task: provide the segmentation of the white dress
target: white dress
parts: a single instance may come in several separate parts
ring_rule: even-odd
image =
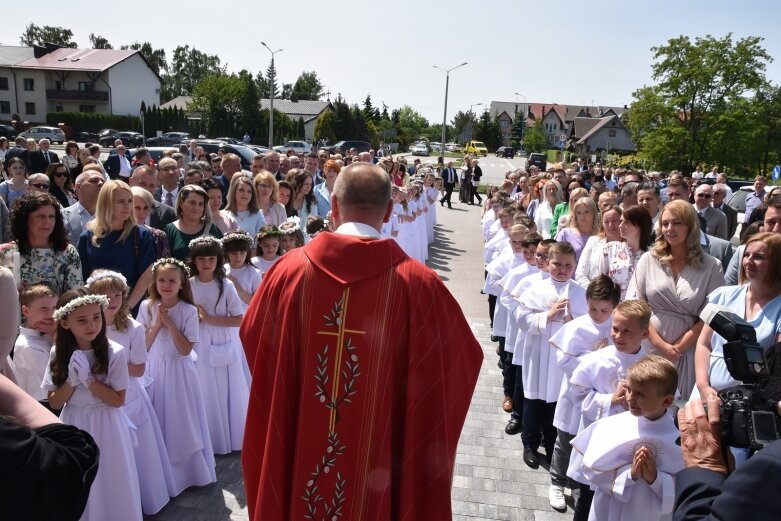
[[[414,223],[416,227],[415,235],[418,242],[418,246],[421,257],[421,262],[425,263],[428,258],[428,246],[427,223],[427,217],[428,213],[424,211],[428,204],[424,195],[421,195],[416,202],[420,215],[418,215]]]
[[[255,267],[259,270],[261,277],[270,269],[273,264],[277,262],[281,257],[277,256],[272,260],[266,260],[261,256],[257,256],[252,258],[252,262]]]
[[[434,242],[434,226],[436,223],[436,204],[439,196],[439,192],[435,187],[431,186],[424,190],[423,197],[426,197],[426,203],[428,207],[428,213],[426,214],[427,236],[428,245]],[[428,202],[428,198],[434,199],[433,203]]]
[[[395,239],[400,248],[410,257],[415,258],[413,254],[414,254],[412,239],[413,232],[412,223],[404,222],[399,217],[399,231],[397,236]],[[407,217],[410,215],[408,211],[405,211],[403,207],[399,202],[394,205],[394,213],[397,217],[402,216]]]
[[[224,265],[226,276],[231,275],[236,278],[241,289],[253,296],[259,286],[262,278],[260,270],[252,265],[246,265],[238,269],[231,268],[230,263]],[[243,307],[243,311],[247,310],[249,304],[240,299]]]
[[[14,360],[18,385],[23,390],[38,401],[47,399],[47,392],[41,388],[41,383],[44,377],[48,363],[53,342],[52,338],[43,335],[37,330],[24,327],[20,327],[19,332],[14,348]]]
[[[158,420],[145,386],[151,383],[151,378],[130,376],[123,409],[135,427],[136,431],[137,443],[133,448],[141,494],[141,503],[144,514],[151,515],[160,511],[176,493],[170,461]],[[107,326],[106,330],[107,338],[127,348],[130,364],[146,364],[147,356],[144,327],[130,317],[127,329],[120,331],[113,325]]]
[[[191,486],[203,486],[216,481],[215,462],[207,424],[203,398],[193,356],[179,354],[168,328],[162,326],[148,351],[147,373],[153,380],[148,391],[158,419],[173,472],[175,496]],[[198,313],[195,307],[180,300],[175,306],[167,311],[177,328],[189,342],[197,343],[199,339]],[[156,320],[159,301],[144,300],[141,304],[138,316],[138,321],[148,329]]]
[[[133,453],[133,443],[129,421],[122,408],[113,407],[105,403],[82,384],[78,384],[63,408],[60,417],[63,423],[71,425],[86,431],[94,438],[100,450],[98,471],[90,490],[88,500],[81,521],[130,520],[142,520],[142,511],[136,465]],[[106,374],[93,374],[95,379],[118,391],[128,389],[129,383],[126,352],[121,345],[109,341],[108,369]],[[48,363],[41,387],[48,391],[57,390],[51,379],[50,365]],[[91,365],[95,362],[93,350],[85,350],[85,354]],[[50,363],[54,356],[54,347],[50,354]]]
[[[213,451],[217,454],[225,454],[242,449],[243,437],[249,394],[249,385],[245,371],[247,364],[239,335],[239,327],[223,327],[202,323],[200,325],[200,340],[195,347],[198,357],[196,366],[203,395]],[[244,312],[241,301],[232,282],[228,279],[223,280],[223,290],[221,296],[218,281],[203,283],[193,276],[191,283],[194,300],[210,315],[223,316],[241,316]]]

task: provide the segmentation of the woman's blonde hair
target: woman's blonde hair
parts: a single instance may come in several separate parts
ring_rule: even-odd
[[[154,207],[154,199],[151,193],[147,190],[138,186],[134,186],[130,188],[132,194],[134,198],[137,197],[143,200],[150,210],[151,212]]]
[[[99,269],[92,272],[90,279],[95,277],[95,281],[89,284],[88,289],[91,294],[98,294],[108,296],[110,292],[115,291],[122,294],[122,303],[114,318],[113,324],[106,325],[112,325],[119,331],[125,331],[128,327],[131,317],[129,304],[128,300],[129,296],[129,287],[117,273],[110,270]]]
[[[556,202],[557,204],[563,202],[563,191],[561,186],[554,178],[546,180],[542,189],[543,195],[543,199],[547,200],[547,196],[546,192],[548,188],[549,184],[551,184],[557,189]]]
[[[270,201],[273,203],[277,203],[279,198],[278,189],[278,183],[274,175],[270,172],[266,170],[262,170],[256,174],[253,181],[257,196],[257,186],[260,184],[269,184],[272,188],[272,192],[270,196]]]
[[[99,241],[111,231],[111,224],[113,217],[113,194],[119,190],[125,190],[132,197],[132,192],[130,187],[125,182],[118,180],[109,180],[102,186],[98,195],[97,200],[94,219],[87,224],[87,229],[93,233],[92,242],[94,246],[99,247]],[[124,242],[129,236],[136,224],[135,216],[132,210],[132,200],[130,216],[123,222],[123,229],[117,242]]]
[[[664,214],[668,212],[675,218],[680,219],[684,225],[688,228],[688,233],[686,241],[687,255],[686,264],[695,267],[701,267],[703,254],[700,242],[700,225],[696,210],[689,202],[681,200],[676,200],[670,202],[664,207],[656,225],[656,241],[651,251],[652,255],[658,259],[660,263],[669,264],[673,258],[671,247],[662,233],[662,222],[664,218]]]
[[[249,189],[251,193],[251,198],[248,207],[249,212],[252,214],[258,213],[259,209],[255,187],[252,179],[240,173],[236,173],[230,182],[227,194],[227,204],[225,209],[235,215],[239,212],[236,201],[236,192],[239,184],[245,184]]]
[[[592,213],[592,218],[591,235],[597,235],[601,230],[601,222],[599,210],[593,199],[589,197],[582,197],[575,202],[573,206],[569,210],[568,227],[577,228],[576,209],[580,206],[586,206],[588,210]]]

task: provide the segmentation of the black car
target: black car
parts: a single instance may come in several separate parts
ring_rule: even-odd
[[[177,152],[179,148],[173,147],[145,147],[155,164],[159,163],[160,159],[168,152]],[[127,150],[131,158],[134,157],[138,149],[132,148]]]
[[[143,135],[137,132],[125,131],[120,132],[116,132],[112,134],[101,136],[98,141],[99,145],[103,147],[113,147],[116,140],[121,140],[123,145],[127,147],[138,147],[143,145],[145,140]]]
[[[196,139],[196,146],[201,146],[207,154],[217,153],[220,149],[225,153],[232,153],[237,155],[241,160],[242,169],[250,170],[251,160],[255,156],[259,153],[248,146],[229,143],[224,141],[213,139]],[[183,144],[190,144],[187,140]]]
[[[0,124],[0,137],[6,137],[10,141],[15,139],[17,135],[16,131],[12,125]]]
[[[333,154],[338,153],[345,154],[352,148],[356,149],[358,153],[363,152],[367,152],[371,149],[371,145],[367,142],[354,140],[343,140],[331,146],[325,147],[321,147]]]
[[[224,141],[224,142],[236,145],[245,145],[245,144],[242,140],[234,138],[228,137],[218,137],[213,139],[220,141]]]
[[[547,168],[547,158],[545,154],[539,153],[531,153],[528,158],[526,164],[526,170],[528,171],[531,166],[537,166],[541,171],[545,171]]]
[[[504,146],[500,146],[496,151],[496,157],[509,158],[514,158],[515,152],[514,147]]]
[[[78,132],[75,136],[75,140],[80,143],[96,143],[99,139],[99,134],[93,132],[84,131]]]
[[[183,132],[168,132],[160,136],[153,137],[146,140],[146,144],[149,146],[178,146],[184,141],[188,141],[193,138],[189,133]]]

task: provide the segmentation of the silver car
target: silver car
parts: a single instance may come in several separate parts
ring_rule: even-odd
[[[42,139],[47,139],[51,142],[55,142],[62,145],[67,139],[65,133],[60,129],[55,127],[41,126],[31,127],[30,129],[19,134],[18,136],[27,139],[31,138],[38,142]]]

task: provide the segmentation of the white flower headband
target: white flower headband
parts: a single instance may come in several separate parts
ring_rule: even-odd
[[[157,269],[162,265],[167,264],[172,264],[176,265],[181,268],[186,272],[187,277],[191,276],[190,275],[190,269],[185,263],[178,259],[171,257],[167,257],[157,260],[152,266],[152,273],[154,274]]]
[[[109,302],[107,297],[103,295],[90,294],[75,298],[63,306],[55,310],[53,314],[53,319],[57,321],[64,319],[77,308],[85,305],[96,304],[100,305],[103,310],[107,307]]]
[[[206,244],[210,245],[215,244],[222,246],[220,240],[210,235],[203,235],[191,240],[189,244],[189,248],[191,249],[196,246],[200,244]]]
[[[127,279],[120,273],[113,271],[107,270],[95,271],[87,280],[85,286],[88,288],[98,281],[110,278],[116,279],[120,281],[127,286]]]
[[[296,216],[292,216],[287,218],[282,224],[283,225],[287,223],[293,223],[294,226],[286,229],[282,229],[280,224],[280,232],[286,235],[290,235],[296,232],[301,230],[300,223],[300,217]]]
[[[240,230],[228,232],[222,239],[221,242],[224,245],[231,242],[238,241],[244,241],[250,243],[254,242],[252,238],[246,231]]]

